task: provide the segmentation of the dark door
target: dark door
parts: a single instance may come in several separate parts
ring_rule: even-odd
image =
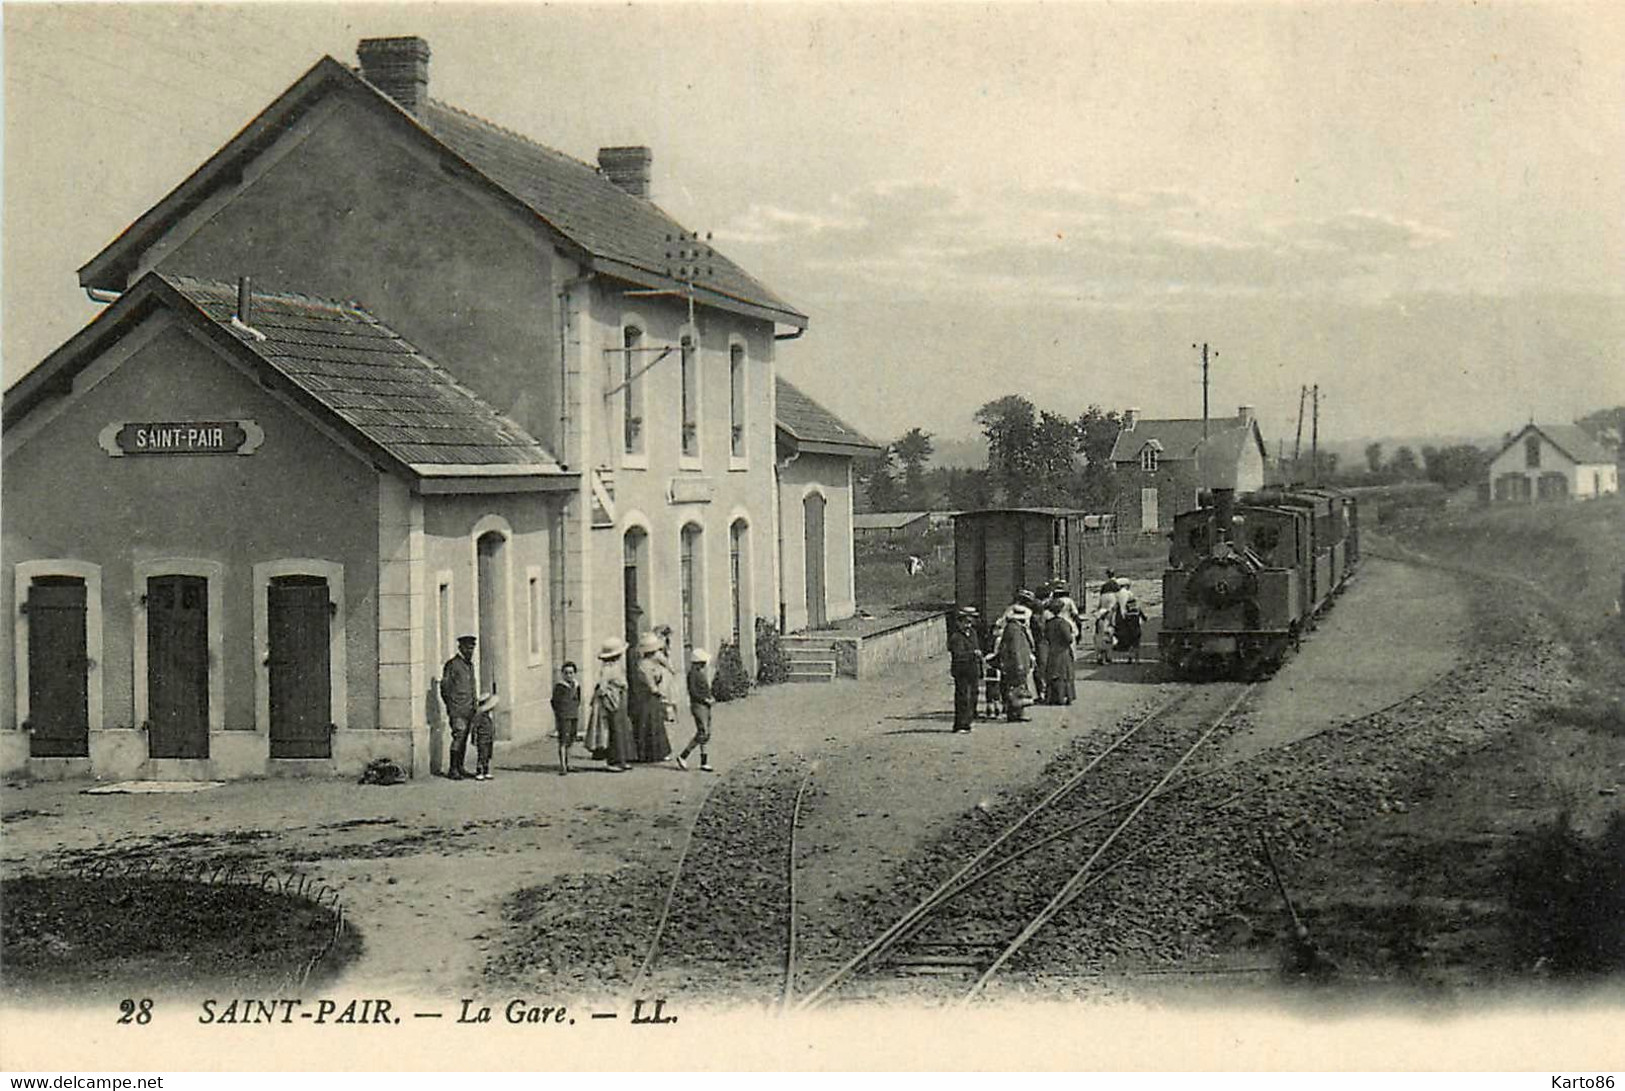
[[[323,577],[298,575],[272,578],[267,590],[267,609],[270,757],[275,758],[326,758],[331,756],[331,711],[330,642],[332,613],[327,582]]]
[[[149,578],[147,591],[148,703],[149,755],[154,758],[208,758],[209,690],[207,578],[174,575]]]
[[[815,629],[824,627],[827,623],[825,565],[825,498],[815,493],[807,496],[804,501],[805,547],[805,574],[808,626]]]
[[[88,672],[86,611],[87,601],[85,581],[71,577],[43,577],[33,579],[27,599],[30,754],[35,757],[88,757]]]

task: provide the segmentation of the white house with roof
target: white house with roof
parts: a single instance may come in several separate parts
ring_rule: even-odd
[[[1529,502],[1540,500],[1590,499],[1619,492],[1618,467],[1614,454],[1576,424],[1559,425],[1530,423],[1508,438],[1489,464],[1488,477],[1493,502]]]

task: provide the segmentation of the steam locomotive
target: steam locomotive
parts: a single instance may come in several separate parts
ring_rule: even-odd
[[[1215,489],[1199,497],[1199,508],[1175,516],[1167,568],[1163,576],[1163,625],[1158,638],[1160,658],[1181,674],[1232,673],[1259,675],[1280,664],[1350,579],[1359,562],[1359,510],[1355,498],[1339,490],[1315,488],[1271,489],[1238,497],[1233,490]]]

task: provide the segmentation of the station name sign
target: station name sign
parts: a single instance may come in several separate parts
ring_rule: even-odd
[[[103,429],[99,438],[100,445],[112,457],[147,455],[183,455],[250,454],[260,446],[264,438],[263,430],[252,420],[214,420],[204,421],[113,422]]]

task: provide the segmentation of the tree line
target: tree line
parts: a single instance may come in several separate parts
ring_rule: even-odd
[[[931,433],[913,427],[874,457],[858,461],[854,477],[869,511],[949,509],[963,510],[1005,505],[1060,506],[1100,512],[1112,512],[1121,486],[1114,478],[1109,454],[1121,428],[1121,412],[1092,405],[1076,418],[1041,409],[1022,395],[1010,394],[984,404],[973,416],[989,446],[985,468],[929,467],[934,448]]]
[[[1094,512],[1113,512],[1123,485],[1115,476],[1109,455],[1121,428],[1121,412],[1091,405],[1076,419],[1041,408],[1022,395],[1010,394],[984,404],[973,416],[989,446],[986,468],[932,467],[933,435],[915,426],[884,447],[879,455],[858,461],[854,472],[862,509],[871,511],[966,510],[996,506],[1058,506]],[[1431,481],[1453,490],[1483,483],[1493,452],[1472,444],[1399,446],[1390,452],[1381,441],[1366,445],[1363,464],[1341,464],[1335,452],[1319,452],[1317,480],[1327,484],[1358,485]],[[1625,449],[1618,440],[1625,435],[1625,406],[1593,412],[1575,423],[1616,453],[1625,469]],[[1311,480],[1308,466],[1293,472],[1290,459],[1270,479]]]

